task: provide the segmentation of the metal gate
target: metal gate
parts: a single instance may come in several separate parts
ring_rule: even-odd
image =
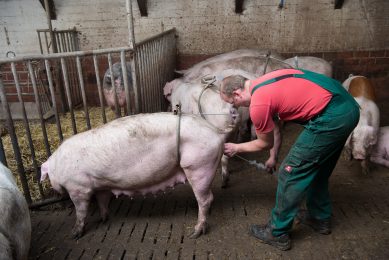
[[[121,63],[121,68],[126,68],[126,62],[130,62],[133,82],[128,82],[126,69],[122,69],[126,99],[126,115],[148,112],[159,112],[165,110],[165,105],[162,88],[166,82],[172,80],[174,74],[176,54],[176,44],[175,29],[172,29],[141,42],[134,48],[127,47],[88,51],[83,51],[27,56],[0,60],[0,68],[15,68],[21,64],[28,69],[28,74],[33,90],[33,100],[38,112],[38,120],[30,120],[27,116],[25,101],[20,82],[21,76],[16,69],[12,69],[13,91],[17,93],[17,102],[21,104],[22,110],[22,122],[14,122],[10,107],[9,93],[10,87],[6,89],[0,77],[0,95],[1,103],[6,118],[5,123],[8,133],[0,138],[0,160],[9,167],[14,174],[18,174],[17,180],[22,188],[27,201],[31,207],[46,204],[59,199],[52,196],[50,185],[40,183],[40,166],[60,144],[65,138],[98,125],[98,119],[103,123],[123,115],[115,97],[115,112],[114,117],[108,118],[107,113],[112,113],[104,103],[102,84],[102,75],[107,68],[101,65],[108,64],[108,69],[112,72],[112,66],[115,61]],[[43,101],[39,94],[37,77],[33,67],[34,62],[40,62],[44,64],[48,87],[48,92],[54,115],[54,119],[46,120],[43,115]],[[65,100],[69,113],[60,113],[58,105],[60,98],[58,92],[59,86],[55,84],[53,77],[53,67],[57,64],[60,68],[61,77],[64,83]],[[74,85],[78,87],[82,101],[82,108],[79,112],[75,106],[71,90]],[[78,80],[74,82],[70,80],[68,67],[69,59],[75,60]],[[91,107],[90,94],[98,92],[99,107]],[[91,110],[98,111],[97,116],[90,117]],[[91,73],[94,74],[95,81],[91,83]],[[130,98],[130,89],[132,91],[131,95],[135,98]]]
[[[78,33],[75,27],[67,30],[54,30],[52,31],[55,43],[51,42],[49,29],[38,29],[37,31],[38,39],[40,47],[41,54],[46,54],[55,53],[54,48],[54,44],[56,49],[58,53],[73,52],[80,51]],[[82,98],[79,84],[78,83],[77,67],[75,57],[65,57],[66,61],[66,67],[69,81],[71,82],[70,87],[70,93],[72,97],[73,105],[76,106],[82,104]],[[59,86],[61,92],[60,94],[64,96],[64,91],[61,91],[64,87],[63,78],[61,74],[61,64],[57,63],[53,63],[52,65],[54,73],[53,78],[57,85]],[[45,81],[41,78],[45,78],[45,65],[37,63],[41,66],[38,67],[39,78],[41,79],[41,84],[44,88],[48,89],[49,88],[47,80]],[[69,108],[65,104],[61,104],[63,112]],[[65,97],[60,100],[64,101]]]

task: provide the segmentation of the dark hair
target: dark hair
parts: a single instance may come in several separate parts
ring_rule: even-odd
[[[241,89],[245,88],[244,87],[244,84],[246,79],[242,76],[238,75],[233,75],[227,77],[222,80],[221,88],[221,92],[225,95],[229,97],[232,96],[234,90]]]

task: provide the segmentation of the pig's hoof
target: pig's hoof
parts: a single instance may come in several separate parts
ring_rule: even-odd
[[[82,237],[83,235],[83,230],[79,230],[75,228],[72,230],[72,238],[76,240]]]
[[[103,216],[101,218],[101,222],[105,224],[108,220],[109,219],[108,215]]]
[[[229,179],[227,178],[224,179],[223,177],[222,182],[221,188],[223,188],[223,189],[228,187],[229,185]]]
[[[208,224],[206,223],[204,223],[203,226],[196,230],[196,228],[189,236],[190,239],[196,239],[203,234],[207,234],[206,233],[208,229]]]

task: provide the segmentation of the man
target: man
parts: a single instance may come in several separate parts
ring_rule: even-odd
[[[322,234],[327,234],[331,233],[330,220],[332,210],[328,187],[328,180],[337,162],[347,138],[359,121],[359,109],[357,104],[339,82],[320,74],[305,70],[289,69],[280,69],[266,74],[254,80],[246,80],[240,76],[231,76],[224,79],[221,86],[221,96],[223,100],[236,106],[246,106],[250,108],[250,117],[256,129],[257,139],[249,142],[237,144],[233,143],[225,143],[224,152],[227,156],[233,156],[237,153],[259,151],[270,148],[270,156],[265,165],[269,170],[275,167],[280,140],[280,135],[276,120],[293,121],[303,125],[304,129],[299,136],[281,165],[279,170],[276,203],[271,213],[271,217],[268,223],[264,225],[251,225],[250,233],[261,241],[282,250],[290,250],[290,239],[288,233],[292,227],[293,221],[296,215],[299,221],[312,227],[316,231]],[[299,210],[300,203],[305,197],[307,210]]]

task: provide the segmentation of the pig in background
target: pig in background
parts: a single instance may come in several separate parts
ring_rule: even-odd
[[[1,214],[0,221],[0,259],[4,260],[9,259],[23,260],[28,258],[28,254],[30,246],[31,234],[31,223],[28,205],[23,195],[19,190],[12,174],[10,170],[1,163],[0,164],[0,210]]]
[[[176,85],[171,89],[170,100],[174,107],[177,104],[181,105],[181,112],[189,114],[194,114],[201,118],[200,111],[201,110],[205,120],[211,124],[223,137],[225,141],[230,140],[235,140],[239,134],[237,131],[246,125],[241,123],[242,118],[246,120],[245,123],[247,123],[248,117],[248,108],[236,109],[233,105],[223,101],[220,97],[219,89],[220,81],[223,77],[217,77],[215,83],[205,90],[204,89],[205,84],[199,79],[198,81],[186,82]],[[222,188],[227,187],[229,179],[228,162],[229,160],[227,156],[223,155],[221,161]],[[220,72],[224,76],[240,72],[236,70],[228,70]],[[243,73],[247,76],[250,77],[247,73]]]
[[[73,236],[77,238],[83,235],[88,207],[93,193],[96,197],[103,222],[108,216],[108,206],[112,193],[117,196],[123,194],[131,197],[139,195],[154,194],[188,181],[192,188],[198,204],[198,220],[193,232],[190,237],[195,238],[206,232],[207,222],[207,216],[213,197],[211,185],[222,154],[223,138],[215,131],[213,127],[200,117],[189,115],[182,115],[180,122],[180,131],[178,132],[179,117],[170,113],[157,113],[153,114],[140,114],[117,119],[97,128],[75,135],[64,141],[48,160],[41,166],[42,180],[49,176],[52,187],[61,194],[66,190],[75,206],[77,219],[73,229]]]
[[[375,146],[377,142],[380,120],[380,113],[378,107],[375,102],[376,98],[375,89],[369,80],[363,76],[352,76],[343,82],[343,85],[359,104],[360,108],[360,118],[358,124],[347,140],[345,147],[346,155],[351,159],[355,159],[361,161],[362,172],[365,174],[369,174],[369,159],[371,155],[373,147]]]
[[[380,128],[379,131],[377,143],[375,145],[372,150],[370,160],[375,163],[378,164],[385,166],[389,168],[389,126],[385,126]]]
[[[318,73],[323,74],[329,77],[332,77],[333,71],[332,66],[330,63],[323,59],[317,57],[309,56],[295,56],[295,57],[284,60],[284,62],[294,67],[294,68],[301,69],[309,70]]]
[[[105,100],[108,106],[113,110],[115,110],[115,90],[116,93],[118,104],[119,109],[123,107],[125,112],[127,108],[126,105],[126,97],[125,93],[123,73],[122,69],[121,62],[117,62],[112,65],[112,76],[109,67],[105,72],[103,80],[103,92]],[[133,85],[130,62],[126,62],[127,79],[129,88],[130,96],[133,100]],[[112,81],[114,86],[112,88]]]
[[[235,69],[248,72],[256,76],[264,75],[265,67],[267,72],[284,67],[283,57],[274,51],[251,49],[240,49],[225,53],[209,58],[197,64],[186,70],[178,71],[176,72],[183,74],[182,79],[186,82],[190,82],[198,79],[206,75],[216,75],[225,70],[230,69]]]

